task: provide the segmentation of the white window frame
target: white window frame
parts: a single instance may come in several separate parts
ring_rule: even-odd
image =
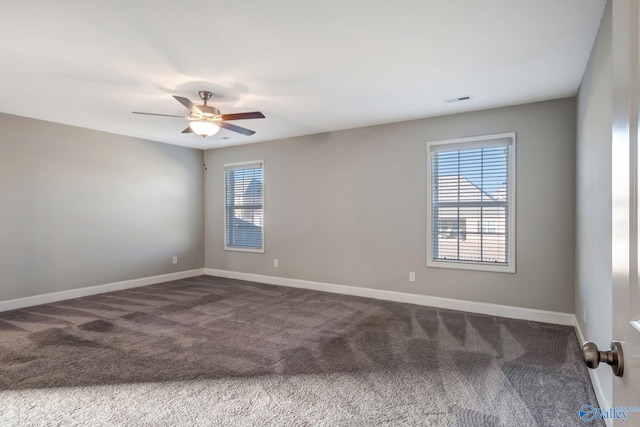
[[[229,251],[244,252],[261,253],[265,253],[265,240],[264,236],[265,222],[265,165],[264,160],[253,160],[255,161],[250,161],[230,163],[223,164],[223,180],[222,180],[224,200],[223,201],[223,214],[224,222],[223,226],[224,234],[224,250]],[[226,180],[226,176],[227,168],[254,165],[260,164],[262,168],[262,209],[263,221],[261,229],[262,248],[247,248],[231,246],[227,246],[227,203]]]
[[[427,192],[427,267],[428,267],[511,273],[516,273],[516,132],[511,132],[435,141],[427,141],[427,175],[428,179]],[[433,189],[432,174],[432,156],[434,152],[433,146],[450,145],[457,145],[461,148],[468,149],[490,146],[487,142],[500,139],[511,139],[509,154],[508,182],[509,206],[508,252],[507,253],[508,261],[507,265],[494,265],[488,262],[473,262],[453,260],[433,260],[433,230],[432,193]]]

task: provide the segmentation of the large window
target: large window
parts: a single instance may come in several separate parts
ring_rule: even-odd
[[[263,201],[263,161],[227,164],[224,165],[225,191],[225,250],[233,250],[255,252],[264,252]]]
[[[433,142],[428,142],[428,170],[430,181],[428,188],[428,266],[510,272],[515,272],[515,133],[500,134]]]

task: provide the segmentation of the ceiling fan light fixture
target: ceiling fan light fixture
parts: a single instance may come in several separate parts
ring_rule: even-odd
[[[193,132],[199,135],[204,137],[213,135],[219,131],[220,127],[216,124],[205,121],[193,121],[189,123],[189,126]]]
[[[256,132],[230,123],[228,121],[252,119],[261,119],[265,118],[264,114],[258,111],[227,114],[222,114],[218,108],[206,104],[212,95],[209,91],[199,91],[200,98],[203,100],[203,105],[198,106],[188,99],[180,96],[173,95],[174,98],[190,111],[187,117],[182,116],[163,114],[139,112],[132,112],[135,114],[183,118],[190,121],[189,127],[182,131],[183,134],[195,133],[205,138],[217,133],[221,127],[248,137]]]

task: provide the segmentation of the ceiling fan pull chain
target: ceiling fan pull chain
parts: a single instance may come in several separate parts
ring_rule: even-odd
[[[207,137],[205,134],[204,139],[204,171],[208,170],[207,169],[207,157],[208,159],[207,150]]]

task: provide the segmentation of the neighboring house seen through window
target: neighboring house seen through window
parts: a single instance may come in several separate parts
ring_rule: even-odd
[[[225,186],[225,250],[232,250],[256,252],[264,252],[263,203],[263,161],[255,161],[251,162],[224,164]]]
[[[428,189],[428,266],[511,272],[515,271],[515,133],[501,134],[432,142],[428,142],[428,167],[430,182]]]

